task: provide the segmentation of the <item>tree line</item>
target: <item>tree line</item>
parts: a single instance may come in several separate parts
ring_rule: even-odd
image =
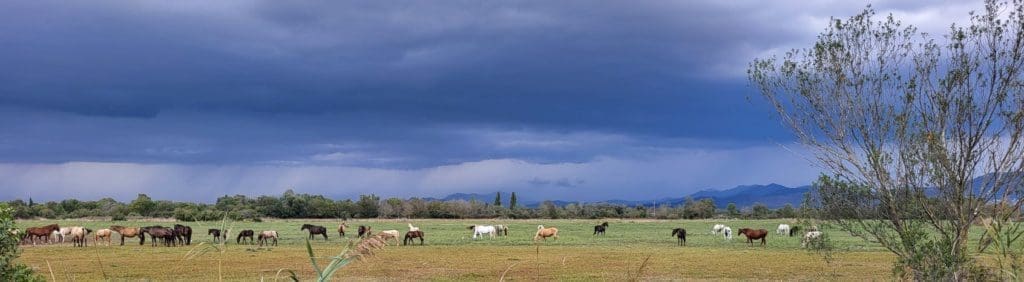
[[[221,196],[213,204],[155,200],[144,194],[127,203],[108,198],[92,201],[85,201],[74,199],[36,203],[31,199],[27,201],[19,199],[8,202],[15,218],[64,218],[109,217],[115,220],[149,217],[158,218],[174,218],[181,221],[209,221],[222,219],[259,221],[263,218],[435,218],[449,219],[470,218],[506,218],[523,219],[546,218],[638,218],[671,219],[738,218],[792,218],[798,216],[799,211],[790,204],[774,210],[762,204],[741,208],[731,203],[725,209],[717,208],[713,200],[708,198],[696,200],[689,197],[680,205],[634,206],[604,203],[574,203],[558,205],[551,201],[546,201],[535,207],[522,206],[516,202],[517,194],[512,192],[508,204],[503,205],[500,191],[492,201],[468,200],[454,200],[446,201],[417,198],[382,198],[376,195],[362,195],[357,199],[334,200],[321,195],[303,194],[289,190],[278,196],[265,196],[252,197],[243,195]]]

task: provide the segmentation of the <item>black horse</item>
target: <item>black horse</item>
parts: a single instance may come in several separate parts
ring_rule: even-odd
[[[367,226],[360,225],[358,228],[358,237],[363,239],[365,234],[365,237],[369,237],[371,232],[371,227]]]
[[[600,225],[596,225],[594,228],[594,232],[593,235],[604,235],[606,230],[609,225],[608,222],[604,222]]]
[[[801,227],[799,226],[793,226],[790,230],[788,235],[790,236],[788,237],[792,237],[796,234],[799,234]]]
[[[236,238],[236,242],[237,244],[241,244],[242,240],[248,238],[248,243],[250,244],[254,244],[254,231],[252,230],[241,230]]]
[[[422,246],[424,242],[424,235],[422,231],[416,231],[410,231],[405,234],[405,238],[403,239],[404,245],[408,245],[413,242],[415,238],[419,238]]]
[[[177,239],[179,244],[184,245],[190,245],[191,243],[192,231],[191,227],[179,224],[175,224],[174,227],[175,235]]]
[[[315,239],[315,235],[322,235],[325,240],[328,240],[327,229],[323,226],[314,225],[308,224],[303,224],[300,230],[307,230],[309,233],[309,239],[311,240]]]
[[[682,246],[686,246],[686,230],[682,228],[674,228],[672,231],[672,235],[670,236],[674,236],[678,238],[678,244]]]
[[[220,229],[208,229],[208,235],[212,235],[213,237],[213,242],[216,243],[219,241],[221,242],[225,242],[227,234],[224,232],[222,233]]]

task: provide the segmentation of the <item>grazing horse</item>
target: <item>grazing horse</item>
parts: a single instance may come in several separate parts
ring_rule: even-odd
[[[381,237],[384,241],[386,243],[388,239],[394,239],[396,245],[400,245],[399,239],[399,235],[402,234],[397,230],[385,230],[378,233],[378,236],[382,236]]]
[[[236,244],[240,244],[245,241],[246,237],[248,240],[248,244],[255,244],[254,239],[254,231],[252,230],[242,230],[238,235],[236,238]]]
[[[360,225],[358,228],[358,237],[361,238],[365,238],[370,236],[371,232],[371,228],[370,226],[366,226]]]
[[[59,231],[60,227],[56,224],[45,225],[47,226],[35,227],[30,227],[25,230],[25,235],[27,239],[28,237],[34,246],[36,243],[35,239],[38,238],[42,240],[47,243],[49,243],[51,234],[55,231]]]
[[[508,236],[508,231],[509,227],[506,225],[495,225],[496,232],[498,236]]]
[[[608,222],[604,222],[600,225],[598,225],[594,226],[594,231],[593,235],[599,235],[597,234],[604,235],[606,230],[609,225]]]
[[[125,238],[126,237],[130,238],[139,237],[140,240],[138,244],[143,245],[145,240],[145,236],[140,228],[136,227],[126,227],[117,225],[113,225],[109,227],[111,230],[120,234],[121,236],[121,244],[123,247]]]
[[[722,224],[715,224],[714,227],[713,225],[712,234],[716,235],[723,231],[723,230],[726,226]]]
[[[348,227],[346,223],[341,223],[338,228],[339,237],[345,237],[345,232],[347,228]]]
[[[543,225],[538,225],[538,230],[536,234],[535,233],[534,241],[541,240],[539,239],[544,239],[546,242],[546,238],[551,237],[556,240],[558,239],[558,229],[554,227],[545,228]]]
[[[79,247],[87,247],[87,235],[93,231],[87,228],[75,226],[70,228],[70,234],[73,245]]]
[[[309,233],[309,239],[311,240],[315,239],[315,235],[322,235],[325,240],[328,240],[327,229],[323,226],[314,225],[308,224],[303,224],[300,230],[307,230]]]
[[[208,235],[212,235],[213,237],[213,242],[216,243],[219,241],[222,242],[226,242],[227,232],[222,233],[220,229],[208,229]]]
[[[418,230],[414,231],[410,231],[406,233],[403,241],[405,246],[410,244],[408,243],[415,242],[414,238],[419,238],[422,246],[424,242],[424,235],[422,231]]]
[[[733,237],[733,233],[731,228],[727,226],[725,226],[722,230],[723,235],[726,240],[731,240]]]
[[[102,240],[106,241],[106,246],[110,246],[112,234],[112,230],[110,229],[100,229],[95,232],[94,239],[97,243],[97,244]]]
[[[683,228],[673,228],[671,236],[672,236],[678,237],[677,238],[678,245],[685,246],[686,244],[686,230]]]
[[[174,232],[179,244],[184,245],[190,245],[191,241],[192,233],[192,228],[188,226],[178,224],[174,224]]]
[[[157,244],[157,239],[161,239],[164,245],[169,247],[175,245],[177,239],[175,233],[173,229],[165,228],[161,226],[149,226],[142,228],[142,232],[150,235],[152,241],[151,245],[155,247]]]
[[[267,231],[262,231],[258,236],[259,247],[260,245],[261,247],[266,243],[269,247],[270,243],[269,240],[272,239],[273,241],[273,245],[277,247],[278,236],[278,232],[276,231],[271,230]]]
[[[806,248],[809,243],[813,243],[817,241],[822,235],[823,233],[820,231],[812,231],[805,233],[801,241],[801,246],[802,248]]]
[[[789,231],[789,237],[793,237],[794,235],[799,233],[801,229],[801,227],[799,226],[793,226]]]
[[[741,228],[738,233],[745,235],[747,238],[748,243],[752,246],[754,240],[761,239],[761,246],[766,246],[766,238],[768,231],[764,229],[756,229],[758,230],[747,228]]]
[[[786,224],[780,224],[777,228],[777,234],[780,235],[788,235],[788,234],[790,230],[790,225]]]
[[[479,236],[480,238],[484,234],[488,234],[492,238],[496,237],[497,230],[494,226],[486,225],[474,225],[467,228],[468,229],[473,230],[472,238],[475,239]]]

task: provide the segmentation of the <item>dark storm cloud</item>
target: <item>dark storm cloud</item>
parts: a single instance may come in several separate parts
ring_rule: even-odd
[[[7,1],[0,6],[0,163],[20,164],[82,162],[191,165],[288,166],[300,172],[303,166],[339,166],[382,169],[424,169],[491,160],[520,160],[535,164],[587,164],[610,158],[625,160],[660,160],[684,150],[704,161],[717,150],[744,150],[788,142],[789,137],[745,81],[744,70],[749,60],[808,44],[830,17],[856,14],[867,3],[848,1],[679,1],[514,1],[410,2],[364,1],[153,1]],[[876,3],[875,7],[937,32],[978,3],[955,1],[936,6],[907,1]],[[538,185],[530,179],[549,181],[546,185],[592,187],[604,185],[589,179],[577,183],[575,175],[535,175],[524,174],[500,185]],[[61,170],[109,166],[70,165]]]

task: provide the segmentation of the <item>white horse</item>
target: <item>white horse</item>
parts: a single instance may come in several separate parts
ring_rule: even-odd
[[[720,233],[726,226],[722,224],[715,224],[713,227],[712,234],[716,235]]]
[[[420,229],[419,228],[414,226],[410,223],[408,225],[410,233],[411,232],[416,231],[420,231]]]
[[[780,224],[777,229],[777,234],[786,235],[788,235],[791,228],[788,224]]]
[[[71,228],[69,227],[62,227],[58,229],[60,230],[54,230],[52,236],[53,236],[55,240],[53,241],[60,243],[64,243],[67,236],[71,235]]]
[[[489,234],[490,238],[494,238],[496,234],[496,229],[494,226],[486,225],[474,225],[476,226],[471,226],[468,228],[473,230],[473,239],[475,239],[479,236],[482,236],[481,237],[485,234]]]
[[[724,226],[722,230],[723,235],[724,233],[724,238],[727,240],[731,240],[733,237],[732,229],[730,227],[726,226]]]
[[[801,246],[802,248],[806,248],[807,244],[811,242],[812,240],[816,240],[820,238],[823,232],[819,231],[812,231],[806,233],[801,241]]]

